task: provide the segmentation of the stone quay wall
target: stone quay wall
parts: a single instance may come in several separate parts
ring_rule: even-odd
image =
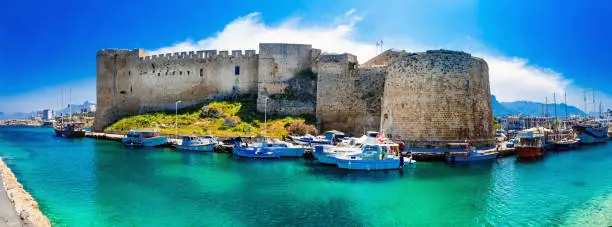
[[[440,147],[450,142],[458,142],[470,139],[478,146],[493,144],[493,119],[490,95],[488,67],[484,60],[472,57],[467,53],[451,51],[429,51],[424,53],[402,55],[388,66],[383,96],[381,127],[388,135],[406,141],[408,147]]]
[[[0,157],[0,177],[2,178],[3,190],[5,190],[16,212],[19,216],[24,226],[41,227],[46,227],[51,226],[49,219],[41,212],[37,202],[23,187],[19,182],[11,170]]]

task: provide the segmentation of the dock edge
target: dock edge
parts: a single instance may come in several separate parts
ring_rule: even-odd
[[[20,184],[12,171],[4,162],[0,156],[0,172],[2,180],[3,188],[6,192],[16,212],[23,222],[24,226],[29,226],[44,227],[51,226],[50,220],[40,211],[39,206],[35,199],[26,191],[23,188],[22,184]]]

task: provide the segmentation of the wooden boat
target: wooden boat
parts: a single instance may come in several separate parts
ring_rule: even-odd
[[[161,146],[167,143],[168,136],[161,136],[158,129],[134,129],[127,133],[127,137],[122,139],[122,143],[126,146],[131,147],[152,147]]]
[[[54,127],[55,136],[60,137],[62,137],[63,131],[63,126],[59,125],[58,125]]]
[[[608,139],[608,134],[609,126],[607,123],[593,120],[589,122],[585,122],[574,127],[578,134],[579,139],[581,144],[588,144],[605,143]]]
[[[580,140],[578,139],[567,139],[566,138],[556,141],[552,144],[552,148],[555,150],[559,151],[568,150],[574,149],[579,146],[580,142]]]
[[[74,123],[69,123],[65,125],[63,129],[61,131],[62,137],[67,138],[84,138],[86,133],[83,123],[76,123],[72,122]],[[56,133],[57,135],[57,130]]]
[[[174,145],[175,148],[180,150],[199,151],[213,151],[213,150],[218,143],[214,138],[209,136],[205,137],[189,136],[181,136],[181,144],[179,145]]]
[[[526,130],[520,132],[518,136],[519,137],[519,141],[515,148],[518,154],[518,160],[535,160],[542,159],[545,151],[546,143],[545,137],[546,133],[552,131],[544,128],[540,127]]]

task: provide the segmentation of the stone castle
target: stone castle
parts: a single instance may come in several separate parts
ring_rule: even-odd
[[[487,63],[464,52],[440,50],[417,53],[389,50],[360,65],[353,54],[326,54],[310,45],[294,44],[260,43],[258,55],[255,50],[242,50],[223,51],[209,50],[162,54],[149,56],[141,49],[128,50],[104,49],[97,52],[97,97],[98,109],[93,129],[100,131],[123,117],[145,112],[165,110],[174,110],[176,100],[182,100],[181,106],[193,105],[213,99],[226,99],[240,95],[257,95],[257,110],[263,112],[265,102],[268,113],[292,115],[309,114],[316,116],[319,130],[333,129],[359,134],[367,130],[383,130],[387,136],[404,141],[411,147],[441,147],[447,143],[472,139],[476,145],[493,144],[493,121]]]

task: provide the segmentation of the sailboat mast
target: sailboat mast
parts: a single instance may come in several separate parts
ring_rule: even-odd
[[[595,96],[595,92],[594,88],[592,89],[593,93],[593,110],[595,113],[596,109],[596,105]]]
[[[264,97],[264,138],[268,137],[267,136],[267,97]]]
[[[548,108],[547,110],[548,104],[548,100],[546,95],[545,104],[545,113],[544,117],[547,117],[548,115]]]
[[[72,122],[72,112],[71,107],[72,109],[71,102],[71,87],[69,90],[69,105],[68,103],[70,113],[69,118],[70,118],[70,122]]]
[[[61,93],[61,106],[60,110],[62,110],[64,105],[64,97],[63,88],[62,86]],[[64,121],[63,120],[63,110],[60,115],[60,118],[62,125]]]
[[[568,112],[567,108],[568,108],[567,100],[567,96],[566,92],[564,92],[564,96],[565,110],[565,117],[567,121],[568,116]]]
[[[584,91],[584,115],[585,119],[587,115],[588,110],[587,112],[587,103],[586,88]]]
[[[554,108],[555,118],[556,120],[557,116],[557,108],[556,97],[556,93],[553,93]]]

